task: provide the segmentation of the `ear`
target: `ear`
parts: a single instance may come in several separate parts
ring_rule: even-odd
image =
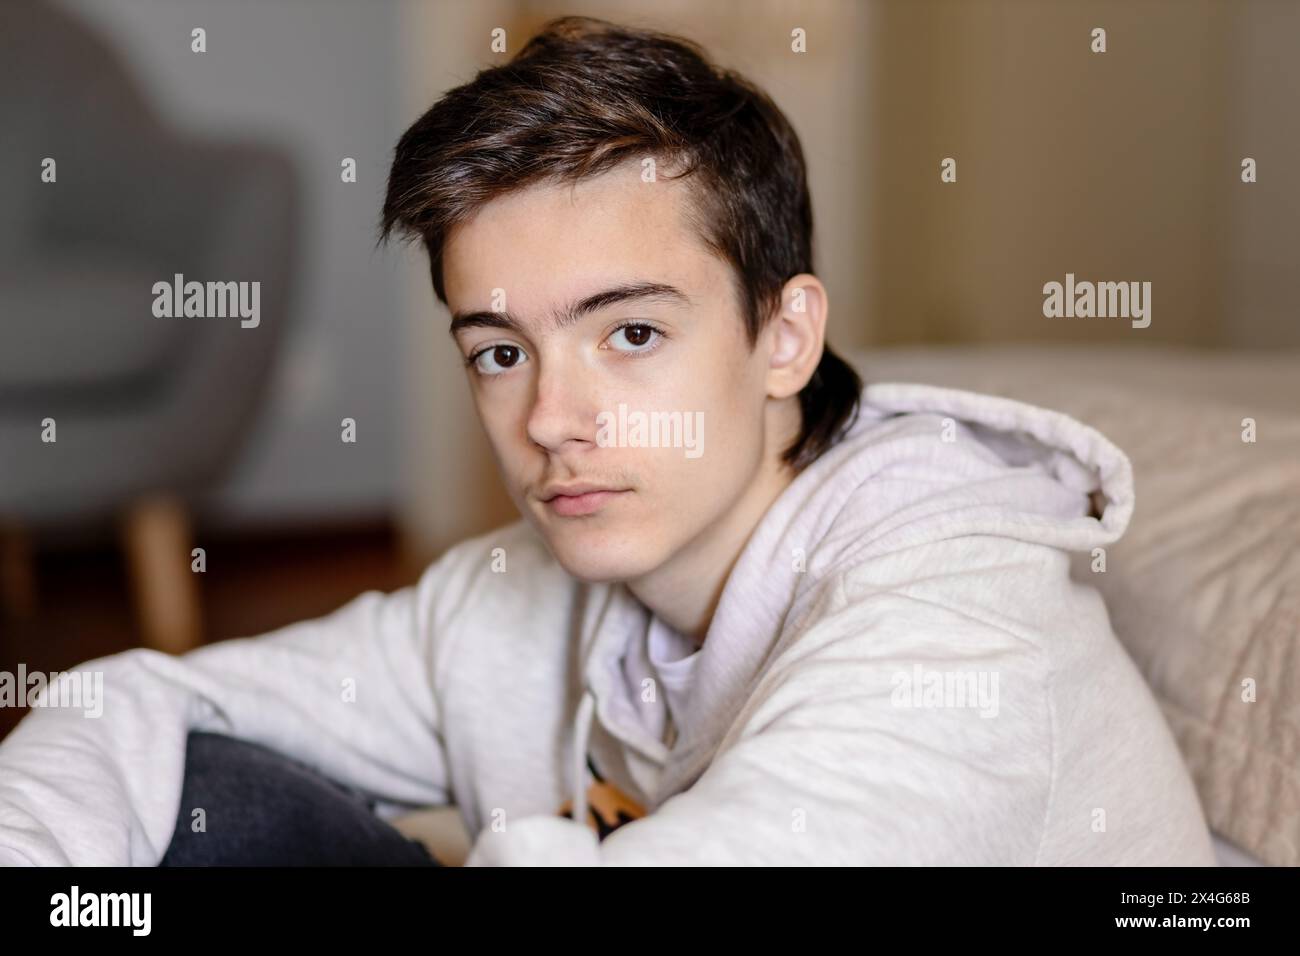
[[[785,398],[799,393],[811,378],[819,363],[823,352],[828,303],[825,287],[815,275],[804,273],[791,277],[783,287],[779,314],[770,321],[766,329],[769,340],[769,368],[767,374],[767,393],[770,398]]]

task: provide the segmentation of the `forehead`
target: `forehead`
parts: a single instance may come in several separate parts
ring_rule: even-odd
[[[444,284],[450,304],[488,297],[494,288],[504,288],[514,307],[524,307],[526,298],[540,297],[535,305],[543,308],[555,299],[569,299],[602,284],[631,277],[699,286],[713,281],[721,264],[704,245],[690,219],[689,188],[685,180],[641,181],[640,164],[625,164],[574,184],[539,183],[491,200],[451,232],[443,253]]]

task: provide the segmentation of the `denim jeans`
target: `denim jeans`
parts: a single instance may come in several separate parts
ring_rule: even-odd
[[[172,840],[159,866],[440,866],[423,845],[407,837],[374,814],[375,803],[362,792],[328,778],[300,762],[260,745],[216,733],[192,731],[188,738],[181,804]],[[206,829],[194,833],[195,808],[203,808]]]

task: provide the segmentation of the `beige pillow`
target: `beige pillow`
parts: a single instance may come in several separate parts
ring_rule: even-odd
[[[1095,585],[1106,600],[1117,635],[1150,683],[1186,758],[1212,829],[1268,864],[1300,866],[1300,352],[1216,355],[1193,350],[1010,346],[870,351],[850,358],[868,381],[918,381],[1002,395],[1065,412],[1102,432],[1128,454],[1134,466],[1136,504],[1128,532],[1107,551],[1105,573],[1091,571],[1092,555],[1075,554],[1072,571],[1078,580]],[[1243,441],[1243,419],[1254,420],[1255,441]]]

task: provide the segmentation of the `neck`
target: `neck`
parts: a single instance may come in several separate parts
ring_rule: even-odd
[[[646,575],[628,582],[628,589],[661,620],[699,645],[703,643],[727,580],[752,533],[773,503],[795,478],[794,470],[778,458],[769,457],[761,471],[733,507],[704,529],[670,560]]]

